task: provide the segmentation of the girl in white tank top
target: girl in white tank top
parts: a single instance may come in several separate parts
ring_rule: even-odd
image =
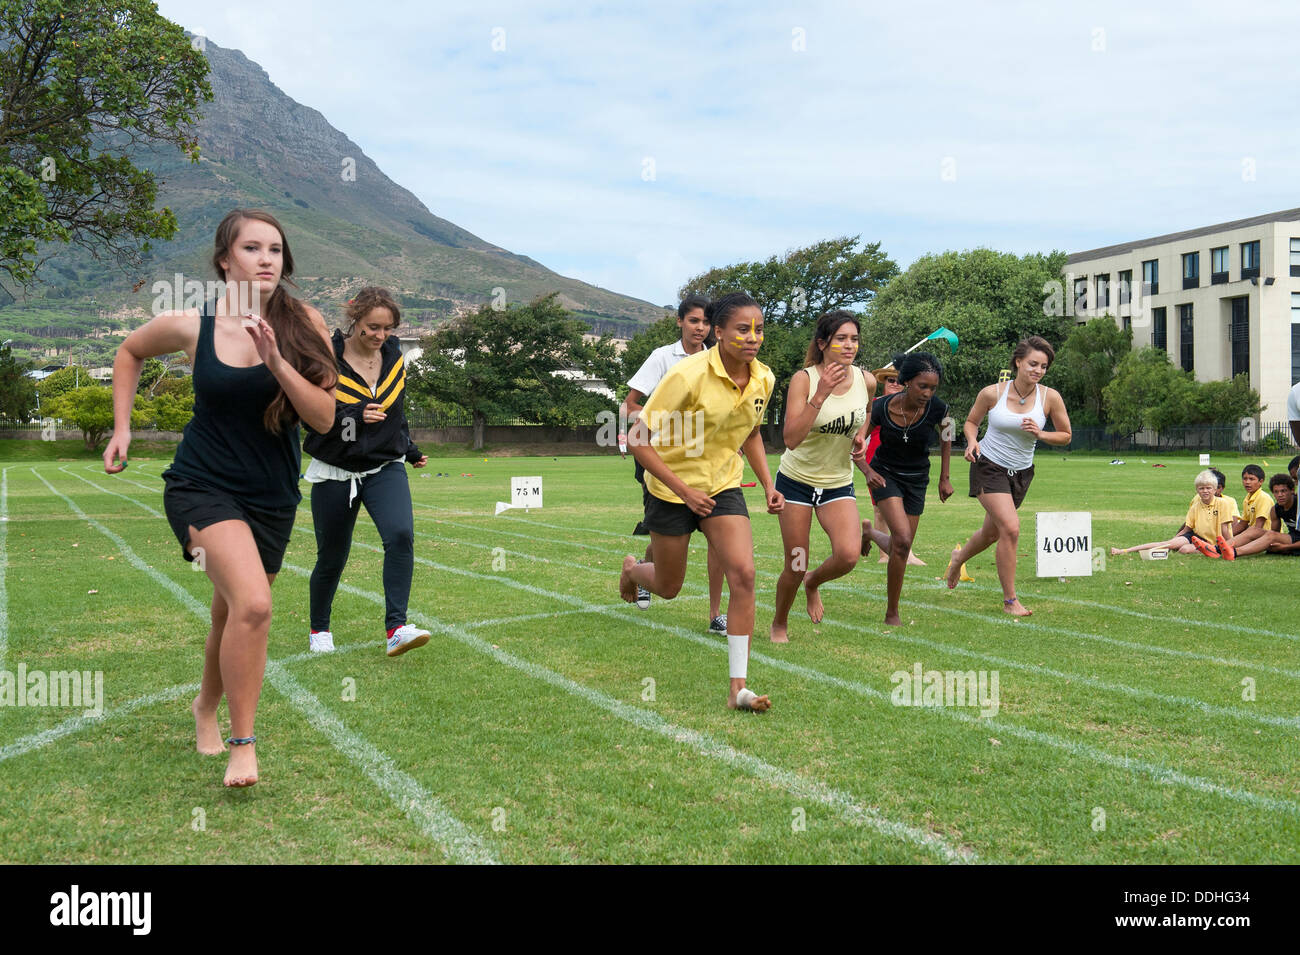
[[[970,463],[970,496],[978,498],[986,513],[983,525],[965,545],[954,550],[946,573],[948,589],[956,588],[964,563],[996,543],[996,566],[1003,593],[1003,610],[1013,616],[1028,616],[1031,612],[1020,603],[1015,590],[1016,552],[1020,528],[1018,511],[1033,477],[1034,451],[1037,441],[1058,446],[1068,445],[1072,437],[1069,417],[1059,393],[1039,383],[1054,358],[1054,350],[1047,341],[1035,335],[1019,343],[1012,356],[1013,380],[982,388],[963,427],[967,445],[965,456]],[[979,425],[987,414],[988,424],[983,440],[977,440]],[[1055,431],[1042,430],[1050,417]]]

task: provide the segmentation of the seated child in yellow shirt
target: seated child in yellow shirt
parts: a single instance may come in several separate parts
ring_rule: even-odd
[[[1213,558],[1223,557],[1229,560],[1235,559],[1235,551],[1231,542],[1233,527],[1233,514],[1236,510],[1235,503],[1216,494],[1219,484],[1213,472],[1207,469],[1199,473],[1195,479],[1196,496],[1188,510],[1185,520],[1177,535],[1168,540],[1142,544],[1127,548],[1111,548],[1111,555],[1117,555],[1157,548],[1167,548],[1172,552],[1190,554],[1198,552]]]

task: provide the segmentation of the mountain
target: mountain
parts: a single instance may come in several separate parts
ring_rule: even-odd
[[[364,151],[316,110],[294,101],[275,86],[265,71],[238,51],[206,41],[213,95],[196,130],[202,158],[194,165],[170,147],[137,157],[160,178],[159,203],[173,210],[180,226],[172,242],[157,243],[137,276],[144,285],[133,294],[132,279],[77,249],[62,251],[47,265],[45,299],[0,308],[0,331],[21,347],[39,344],[29,339],[112,335],[151,314],[154,282],[171,280],[175,272],[204,282],[215,277],[209,263],[216,225],[231,208],[248,207],[270,210],[284,225],[296,263],[299,294],[333,320],[353,291],[366,284],[393,288],[404,307],[404,325],[427,328],[446,316],[486,304],[501,287],[508,302],[522,302],[555,290],[564,305],[597,330],[629,335],[664,316],[664,308],[556,274],[531,258],[501,248],[432,213],[411,192],[388,178]]]

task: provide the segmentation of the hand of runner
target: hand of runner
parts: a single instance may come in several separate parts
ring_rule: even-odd
[[[683,496],[684,501],[694,514],[700,517],[707,517],[712,511],[716,502],[709,496],[693,488],[687,488]]]
[[[877,473],[868,465],[863,467],[863,471],[867,478],[867,483],[869,488],[881,489],[885,486],[885,479]]]
[[[783,512],[785,504],[785,499],[783,494],[772,487],[767,494],[767,510],[769,514],[779,514]]]
[[[823,403],[825,399],[831,395],[835,388],[839,386],[846,379],[847,369],[843,364],[835,363],[820,377],[814,397],[818,399],[818,404]]]
[[[978,441],[971,441],[967,446],[964,455],[965,459],[971,463],[977,463],[979,457],[981,452]]]
[[[424,467],[427,463],[427,455],[422,455],[420,459],[416,462],[412,462],[412,466],[416,468],[420,468]]]
[[[950,480],[946,478],[942,478],[939,483],[939,494],[941,502],[946,502],[954,493],[954,488]]]
[[[363,411],[363,421],[368,424],[379,423],[386,419],[386,414],[379,403],[372,403],[365,405]]]

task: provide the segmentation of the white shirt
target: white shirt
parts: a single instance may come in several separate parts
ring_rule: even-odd
[[[649,396],[670,368],[688,356],[680,339],[672,343],[655,349],[628,382],[629,388],[640,392],[644,398]]]
[[[1287,415],[1288,421],[1300,421],[1300,383],[1298,383],[1290,390],[1287,401]]]

